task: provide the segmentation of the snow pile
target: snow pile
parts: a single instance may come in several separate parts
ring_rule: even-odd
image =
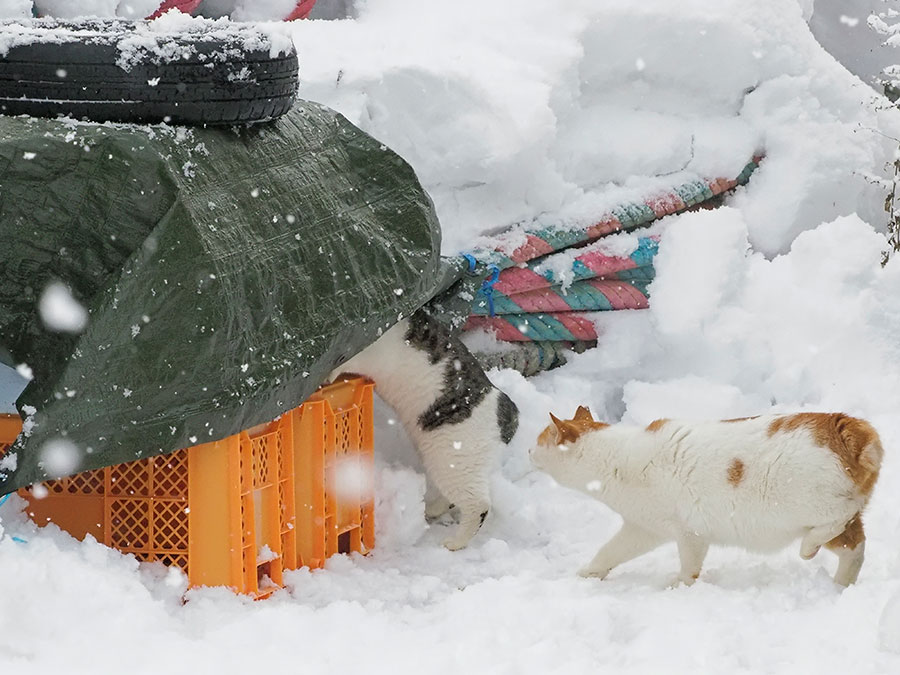
[[[874,92],[850,75],[821,49],[809,32],[798,5],[770,0],[758,3],[647,2],[575,0],[548,11],[543,3],[461,1],[445,12],[411,0],[384,0],[363,4],[355,22],[297,22],[293,27],[301,64],[301,95],[332,106],[410,160],[434,200],[445,231],[444,253],[452,254],[468,247],[476,234],[544,216],[588,210],[612,184],[620,186],[683,170],[711,176],[736,175],[756,150],[764,150],[770,160],[749,188],[743,205],[754,247],[768,254],[784,252],[799,231],[856,211],[869,222],[880,222],[880,192],[866,181],[868,174],[880,174],[897,145],[878,131],[895,136],[896,119],[886,122],[873,103]]]
[[[0,540],[0,665],[94,673],[113,657],[127,659],[131,673],[156,672],[175,663],[183,671],[269,672],[298,657],[311,672],[533,672],[698,673],[897,672],[900,667],[900,428],[896,413],[900,406],[900,257],[881,267],[884,194],[872,183],[895,156],[898,113],[880,109],[872,91],[828,56],[810,36],[799,4],[776,0],[705,2],[698,0],[573,0],[553,7],[536,0],[440,3],[370,0],[353,21],[298,23],[292,27],[301,62],[302,94],[337,108],[410,160],[433,196],[446,230],[445,252],[467,247],[480,234],[515,222],[576,217],[605,204],[612,190],[638,189],[681,172],[735,175],[757,149],[767,154],[753,178],[718,210],[669,218],[663,223],[650,311],[598,314],[599,348],[574,357],[567,367],[528,380],[509,370],[491,376],[521,407],[521,427],[493,479],[494,508],[471,548],[452,554],[441,547],[448,521],[427,525],[423,518],[424,479],[415,454],[388,410],[378,408],[375,471],[377,547],[370,557],[333,558],[325,571],[288,573],[288,588],[257,604],[219,589],[191,590],[183,607],[184,577],[48,529],[39,531],[22,516],[17,496],[0,509],[6,536]],[[674,545],[617,568],[605,582],[575,578],[575,573],[617,529],[620,519],[598,502],[559,487],[529,466],[527,448],[553,412],[569,416],[580,403],[604,419],[644,423],[663,416],[730,417],[773,411],[840,410],[869,418],[881,433],[886,449],[883,471],[866,516],[867,558],[858,584],[839,594],[829,577],[837,561],[826,552],[803,562],[795,547],[770,557],[714,548],[695,587],[665,590],[678,566]],[[110,651],[85,649],[100,634]]]
[[[885,239],[856,217],[841,218],[798,236],[789,253],[771,260],[749,250],[746,224],[738,210],[725,208],[718,211],[688,214],[673,222],[663,236],[656,262],[657,276],[650,288],[652,300],[648,313],[613,313],[598,318],[603,334],[598,352],[579,356],[611,388],[605,397],[608,415],[644,424],[658,417],[735,417],[769,410],[826,409],[866,415],[886,415],[900,405],[900,353],[893,338],[900,330],[899,303],[893,292],[900,280],[900,260],[894,259],[884,268],[879,265]]]

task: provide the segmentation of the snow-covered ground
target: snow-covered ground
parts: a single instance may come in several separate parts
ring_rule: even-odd
[[[301,94],[332,106],[410,160],[434,200],[445,230],[445,254],[462,250],[480,233],[524,220],[583,214],[611,188],[685,168],[715,175],[735,175],[756,150],[767,154],[757,174],[720,209],[672,218],[663,233],[650,310],[597,316],[601,344],[559,370],[528,380],[509,370],[491,374],[523,410],[520,432],[503,455],[494,479],[495,509],[469,549],[452,554],[440,546],[446,527],[422,520],[424,481],[410,446],[383,407],[377,419],[377,548],[369,557],[333,558],[325,571],[292,571],[287,590],[256,604],[217,588],[189,591],[182,605],[183,577],[47,529],[39,531],[23,519],[15,496],[0,510],[6,534],[0,541],[0,665],[35,672],[277,672],[338,672],[885,673],[900,671],[900,266],[898,257],[881,268],[884,222],[882,180],[899,144],[900,116],[820,47],[806,25],[801,4],[787,0],[661,0],[477,1],[369,0],[352,20],[299,22],[293,29],[301,60]],[[714,548],[695,587],[666,589],[678,566],[673,545],[618,568],[605,582],[576,578],[575,572],[619,526],[616,514],[530,470],[526,451],[550,411],[566,415],[586,403],[604,419],[644,423],[658,417],[732,417],[772,411],[839,410],[871,419],[887,446],[882,475],[865,520],[869,541],[859,584],[841,592],[829,580],[836,563],[824,553],[809,563],[799,559],[797,546],[772,557]]]

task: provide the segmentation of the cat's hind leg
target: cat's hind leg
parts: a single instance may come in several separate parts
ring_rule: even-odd
[[[864,561],[865,543],[865,535],[860,515],[856,514],[846,525],[843,531],[836,537],[825,544],[826,547],[837,555],[839,560],[838,568],[835,574],[834,581],[843,586],[848,586],[856,582],[862,565]]]
[[[603,546],[589,563],[577,573],[583,577],[596,577],[603,579],[617,566],[655,549],[665,542],[663,538],[640,527],[626,521],[618,532]]]

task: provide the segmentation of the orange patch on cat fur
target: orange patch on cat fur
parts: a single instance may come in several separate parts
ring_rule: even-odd
[[[767,434],[771,437],[779,433],[788,433],[804,427],[809,431],[818,445],[828,449],[836,455],[847,474],[864,495],[869,495],[878,477],[883,453],[883,449],[878,434],[868,422],[839,413],[799,413],[774,419],[769,425]]]
[[[833,550],[844,548],[846,549],[855,550],[859,544],[865,541],[865,536],[861,519],[861,515],[857,513],[847,524],[843,532],[839,535],[825,544],[826,549]]]
[[[656,432],[660,430],[670,420],[663,418],[652,421],[646,428],[646,431],[652,432]]]
[[[744,463],[739,459],[735,458],[730,465],[727,472],[727,480],[732,486],[737,487],[744,477]]]
[[[577,409],[573,419],[573,421],[588,421],[593,422],[595,421],[588,407],[584,406],[579,406]]]
[[[729,423],[733,423],[746,421],[756,419],[760,416],[756,416],[742,417],[738,418],[734,418],[722,420],[722,422]]]
[[[551,439],[551,434],[554,434],[554,425],[548,425],[540,434],[538,438],[538,445],[548,445],[552,442]]]
[[[588,408],[579,405],[574,417],[570,420],[561,420],[557,418],[551,413],[550,416],[556,428],[557,434],[557,443],[562,444],[574,442],[583,434],[592,431],[608,427],[609,425],[594,420]],[[542,433],[539,438],[539,444],[543,440],[547,438],[546,434],[550,432],[552,428],[548,426]]]

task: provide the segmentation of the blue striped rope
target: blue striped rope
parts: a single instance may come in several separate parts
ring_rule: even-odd
[[[519,229],[525,235],[531,235],[543,240],[555,250],[562,250],[593,238],[587,236],[587,231],[563,227],[545,226],[539,227],[525,225]],[[625,231],[646,225],[659,218],[650,206],[642,201],[621,203],[607,214],[616,217]],[[684,202],[684,209],[678,209],[677,213],[712,199],[715,195],[706,180],[695,178],[668,188],[668,192],[677,196]],[[504,269],[517,264],[505,254],[495,249],[478,247],[470,254],[464,254],[463,257],[471,257],[486,265],[492,264]],[[737,185],[745,185],[759,165],[760,157],[755,157],[747,163],[735,181]]]
[[[545,295],[554,294],[563,300],[568,307],[568,310],[554,309],[544,309],[539,312],[560,311],[609,311],[615,309],[609,297],[590,283],[582,282],[574,282],[564,291],[558,286],[538,289],[532,293],[541,293]],[[495,290],[493,294],[493,303],[486,306],[485,301],[473,303],[471,314],[481,316],[488,316],[533,313],[523,309],[517,301],[518,295],[507,295]],[[648,289],[651,280],[643,279],[620,280],[622,285],[629,285],[637,289],[645,296],[649,296]]]
[[[549,315],[541,313],[542,314],[527,314],[505,315],[501,318],[508,322],[533,341],[546,341],[550,342],[567,341],[576,341],[576,339],[562,323]]]

